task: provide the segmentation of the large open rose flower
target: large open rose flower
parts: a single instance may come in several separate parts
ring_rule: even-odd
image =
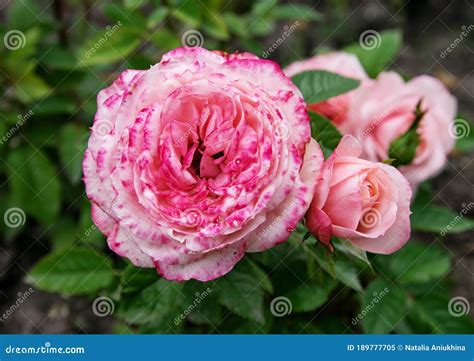
[[[210,280],[229,272],[245,253],[262,251],[284,241],[308,209],[323,160],[319,146],[310,136],[309,120],[301,94],[276,64],[248,53],[232,55],[207,51],[201,48],[180,48],[164,55],[161,62],[145,71],[127,70],[109,87],[98,94],[98,108],[83,165],[87,194],[92,203],[93,221],[107,237],[109,247],[138,266],[155,267],[161,275],[170,280]]]
[[[336,73],[343,76],[359,80],[361,81],[360,88],[371,81],[356,56],[352,54],[341,52],[333,52],[327,54],[317,55],[305,60],[295,62],[284,69],[285,74],[290,77],[302,72],[321,70]],[[309,110],[320,113],[332,120],[335,125],[343,131],[345,126],[351,100],[356,90],[354,90],[318,103],[311,102],[307,105]]]
[[[321,176],[316,188],[314,199],[308,211],[306,219],[309,230],[322,242],[331,248],[330,239],[334,236],[348,240],[358,248],[374,253],[388,254],[396,251],[406,243],[410,235],[409,205],[412,192],[409,183],[397,169],[387,164],[373,162],[358,158],[362,152],[360,144],[353,136],[346,135],[341,140],[334,152],[326,161],[321,172]]]
[[[456,100],[439,80],[429,76],[418,76],[405,83],[399,75],[393,72],[385,72],[380,74],[376,80],[366,87],[358,89],[352,101],[348,118],[344,127],[344,132],[354,135],[363,145],[363,158],[375,161],[383,161],[387,159],[390,145],[393,140],[402,135],[409,129],[415,119],[414,111],[420,101],[421,110],[425,112],[417,129],[420,139],[415,156],[410,164],[400,167],[401,172],[405,175],[413,186],[437,174],[443,167],[446,161],[447,155],[452,149],[455,143],[455,138],[452,134],[457,107]]]

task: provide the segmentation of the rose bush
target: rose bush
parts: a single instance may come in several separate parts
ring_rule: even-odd
[[[164,55],[160,63],[145,71],[126,70],[111,86],[101,91],[97,99],[98,107],[83,164],[84,176],[87,194],[92,203],[93,221],[107,237],[109,248],[140,267],[155,267],[162,276],[171,280],[210,280],[229,272],[245,253],[262,251],[285,241],[308,209],[323,160],[318,144],[311,138],[308,114],[300,92],[273,61],[262,60],[249,53],[231,55],[208,51],[202,48],[179,48]]]
[[[331,248],[330,239],[334,236],[349,240],[354,246],[369,252],[385,254],[392,253],[401,248],[408,240],[410,236],[410,208],[411,189],[409,183],[397,169],[387,164],[372,162],[359,158],[362,152],[361,144],[353,136],[345,135],[333,153],[326,161],[321,172],[321,177],[317,185],[315,195],[307,214],[306,218],[308,229],[322,242]]]

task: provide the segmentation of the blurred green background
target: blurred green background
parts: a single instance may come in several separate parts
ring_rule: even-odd
[[[118,1],[68,0],[3,0],[0,4],[0,34],[3,41],[0,48],[0,212],[4,217],[8,210],[19,208],[20,224],[13,227],[0,221],[0,312],[7,308],[30,286],[26,283],[31,267],[49,251],[58,252],[78,245],[110,255],[103,237],[91,222],[89,204],[83,190],[81,163],[95,111],[97,91],[109,85],[123,69],[146,69],[159,61],[162,53],[183,45],[196,45],[229,52],[246,51],[277,61],[283,66],[319,52],[342,48],[357,41],[365,29],[387,30],[396,38],[398,53],[379,55],[387,58],[384,65],[407,76],[428,73],[441,78],[459,99],[460,113],[473,120],[474,75],[471,60],[474,47],[472,34],[444,58],[439,55],[474,17],[473,3],[468,1],[446,3],[435,1],[312,1],[128,0]],[[432,228],[429,233],[414,235],[419,241],[402,255],[384,258],[374,263],[375,272],[394,280],[398,270],[405,271],[407,259],[415,259],[423,253],[426,260],[405,280],[410,306],[406,322],[400,322],[396,332],[472,332],[469,320],[449,316],[446,303],[452,296],[464,297],[472,305],[474,264],[472,232],[439,237]],[[392,331],[381,325],[351,325],[352,318],[364,305],[364,296],[346,288],[331,286],[329,291],[318,296],[309,306],[303,302],[298,313],[288,321],[280,319],[262,324],[260,316],[243,321],[237,316],[224,322],[219,305],[208,302],[220,326],[212,327],[195,317],[176,332],[385,332]],[[64,332],[110,333],[117,326],[112,317],[98,319],[91,310],[91,300],[78,296],[67,297],[35,291],[30,300],[0,323],[0,331],[9,333]],[[472,160],[471,140],[461,140],[443,175],[435,179],[431,191],[423,194],[453,211],[442,222],[456,214],[472,200],[474,175]],[[292,274],[282,265],[273,273],[275,294],[291,292],[291,287],[308,281]],[[253,260],[265,268],[289,252],[286,245],[266,255],[255,256]],[[368,272],[361,282],[370,297],[371,289],[379,289],[384,283],[368,285],[374,274]],[[399,313],[396,294],[388,306],[388,319]],[[145,324],[141,331],[156,332],[168,331]],[[302,266],[297,252],[293,252],[295,270]],[[325,305],[331,291],[335,300]],[[127,310],[119,312],[120,317],[127,319]],[[296,295],[305,301],[310,295]]]

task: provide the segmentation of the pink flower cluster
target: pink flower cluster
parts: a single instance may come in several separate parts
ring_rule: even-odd
[[[97,226],[106,236],[110,249],[140,267],[155,267],[162,276],[171,280],[211,280],[228,273],[246,252],[260,252],[283,242],[305,216],[308,227],[322,243],[331,248],[330,239],[334,236],[350,240],[356,247],[375,253],[391,253],[403,246],[410,236],[409,211],[412,186],[439,171],[453,143],[445,129],[453,120],[457,104],[439,82],[429,77],[419,77],[405,84],[396,73],[383,73],[375,80],[369,79],[355,57],[345,54],[328,54],[293,64],[283,72],[275,62],[261,59],[250,53],[229,54],[197,48],[180,48],[164,55],[160,63],[144,71],[126,70],[111,86],[98,93],[98,107],[83,165],[87,194],[92,204],[92,217]],[[300,71],[322,69],[362,80],[360,88],[317,104],[305,104],[301,93],[288,77]],[[413,120],[413,111],[420,98],[427,113],[420,126],[420,143],[413,163],[399,169],[380,162],[386,160],[390,141],[408,130]],[[331,119],[344,136],[334,153],[325,161],[318,143],[312,138],[307,108]]]

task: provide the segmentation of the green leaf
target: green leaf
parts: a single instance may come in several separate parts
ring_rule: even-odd
[[[127,56],[139,46],[141,42],[140,37],[140,33],[136,28],[118,23],[110,27],[99,31],[93,38],[86,42],[84,46],[79,50],[78,55],[79,63],[86,66],[104,64],[109,64],[119,60],[125,61]]]
[[[278,19],[301,19],[305,21],[310,21],[321,20],[322,17],[320,13],[316,11],[314,7],[303,4],[296,4],[292,3],[290,4],[279,5],[271,11],[272,16]]]
[[[414,317],[417,322],[423,322],[430,328],[432,333],[447,334],[470,334],[474,333],[474,323],[464,311],[468,310],[469,305],[469,301],[460,297],[456,298],[448,298],[446,295],[439,292],[432,292],[419,299],[415,299],[414,306]]]
[[[201,22],[202,12],[201,14],[202,9],[198,2],[185,0],[173,0],[169,3],[175,8],[171,12],[172,16],[183,22],[193,28],[195,28],[199,26]]]
[[[43,224],[49,225],[54,222],[59,211],[60,205],[60,184],[57,171],[53,165],[46,156],[39,150],[28,147],[16,149],[10,152],[7,163],[8,165],[10,192],[12,201]]]
[[[63,168],[64,171],[74,185],[80,181],[82,173],[82,166],[83,156],[86,146],[86,142],[84,142],[84,138],[89,132],[87,128],[76,125],[76,124],[71,123],[61,127],[59,138],[59,153]]]
[[[162,21],[168,16],[169,12],[168,8],[164,7],[159,7],[152,12],[148,18],[147,22],[147,26],[148,28],[152,28],[159,24]]]
[[[166,51],[171,50],[177,47],[181,46],[181,41],[174,32],[173,33],[166,28],[161,28],[155,31],[154,31],[150,38],[150,41],[157,46],[160,51]]]
[[[74,248],[63,251],[49,254],[38,262],[30,272],[29,277],[31,282],[40,289],[50,292],[56,292],[67,295],[92,294],[108,286],[112,283],[114,277],[114,273],[110,259],[104,255],[91,249],[81,248]]]
[[[270,293],[274,292],[272,283],[270,278],[258,265],[253,261],[249,258],[247,257],[242,261],[243,265],[242,267],[246,267],[248,271],[252,274],[253,274],[254,278],[262,289]]]
[[[306,102],[309,103],[317,103],[330,98],[345,93],[358,87],[360,82],[354,79],[345,77],[338,74],[322,70],[318,71],[307,71],[297,74],[291,78],[296,86],[300,89]]]
[[[20,79],[15,83],[16,94],[19,100],[27,104],[42,98],[47,95],[51,93],[51,87],[39,76],[31,72]]]
[[[372,266],[367,256],[367,255],[366,251],[362,250],[361,249],[354,246],[350,241],[342,239],[336,238],[332,238],[331,242],[334,246],[336,250],[344,253],[348,255],[353,256],[361,261],[372,269]]]
[[[405,246],[395,253],[387,256],[379,255],[375,258],[378,268],[382,269],[384,274],[391,277],[396,283],[407,284],[420,284],[436,280],[441,278],[449,272],[450,268],[451,258],[448,252],[434,244],[428,245],[413,241],[409,241]]]
[[[143,31],[145,30],[145,25],[147,21],[145,17],[140,13],[139,9],[133,9],[127,8],[119,4],[114,3],[104,4],[103,10],[107,17],[117,24],[120,24],[135,28],[138,30]]]
[[[336,261],[330,253],[323,246],[318,244],[315,246],[311,245],[311,240],[307,240],[304,244],[305,249],[316,261],[323,269],[336,279],[353,289],[357,291],[362,291],[362,287],[358,276],[359,272],[355,266],[350,261],[343,257],[338,257]]]
[[[445,234],[456,233],[460,233],[474,229],[474,220],[467,217],[467,215],[470,209],[474,208],[474,202],[469,202],[468,204],[464,204],[462,209],[458,214],[445,207],[436,205],[428,205],[421,209],[413,209],[413,213],[411,216],[411,223],[412,229],[427,232],[440,233],[443,237]]]
[[[203,20],[202,27],[204,31],[213,37],[217,39],[223,40],[227,40],[230,35],[226,24],[224,20],[220,14],[212,12],[206,9]]]
[[[54,46],[46,52],[41,58],[41,63],[47,67],[52,69],[59,70],[64,70],[68,71],[74,69],[77,64],[77,60],[72,52],[63,49],[58,46]]]
[[[15,29],[25,29],[30,27],[40,22],[42,17],[41,13],[43,13],[39,7],[37,2],[33,0],[19,0],[17,1],[13,1],[8,8],[8,24],[10,28]]]
[[[217,281],[217,287],[218,299],[220,303],[236,314],[244,318],[255,321],[259,323],[264,323],[263,300],[263,290],[260,284],[260,280],[256,280],[252,272],[251,272],[241,265],[237,265],[231,272]]]
[[[334,126],[330,120],[321,115],[317,113],[309,112],[311,120],[311,129],[312,137],[323,147],[331,151],[333,151],[337,146],[342,136],[338,129]]]
[[[159,280],[130,297],[123,297],[117,310],[117,315],[124,320],[132,324],[153,324],[157,325],[167,322],[171,323],[171,319],[179,314],[179,309],[178,304],[181,304],[181,291],[183,287],[183,283],[171,282],[164,279]]]
[[[211,283],[204,283],[196,281],[187,281],[184,286],[183,290],[185,306],[183,310],[183,317],[179,319],[175,322],[180,323],[186,319],[197,325],[218,325],[222,319],[222,308],[218,301],[216,293],[216,288],[211,286]]]
[[[122,293],[127,294],[135,293],[141,291],[155,282],[156,282],[159,277],[155,269],[141,268],[137,267],[132,264],[128,264],[121,274],[121,279]]]
[[[291,302],[293,311],[296,312],[308,312],[316,309],[321,306],[328,301],[330,295],[333,290],[337,284],[334,280],[330,279],[324,284],[306,284],[292,290],[285,295]]]
[[[376,77],[380,72],[386,68],[387,64],[393,60],[398,53],[402,44],[402,33],[398,30],[388,30],[378,33],[367,33],[367,36],[363,36],[364,33],[361,34],[361,39],[359,43],[356,43],[344,48],[344,51],[357,55],[364,68],[371,77]],[[364,45],[365,49],[360,45],[361,41]],[[375,42],[369,42],[371,38]]]
[[[389,159],[392,161],[389,163],[396,167],[404,165],[410,164],[415,157],[417,148],[420,142],[420,137],[417,130],[420,123],[425,113],[421,108],[422,99],[418,103],[414,112],[414,120],[407,132],[401,135],[390,143],[389,148]]]
[[[366,333],[375,334],[388,333],[404,318],[407,308],[407,301],[405,293],[402,290],[382,279],[378,278],[370,283],[365,292],[359,314],[352,320],[360,321],[363,329]]]

